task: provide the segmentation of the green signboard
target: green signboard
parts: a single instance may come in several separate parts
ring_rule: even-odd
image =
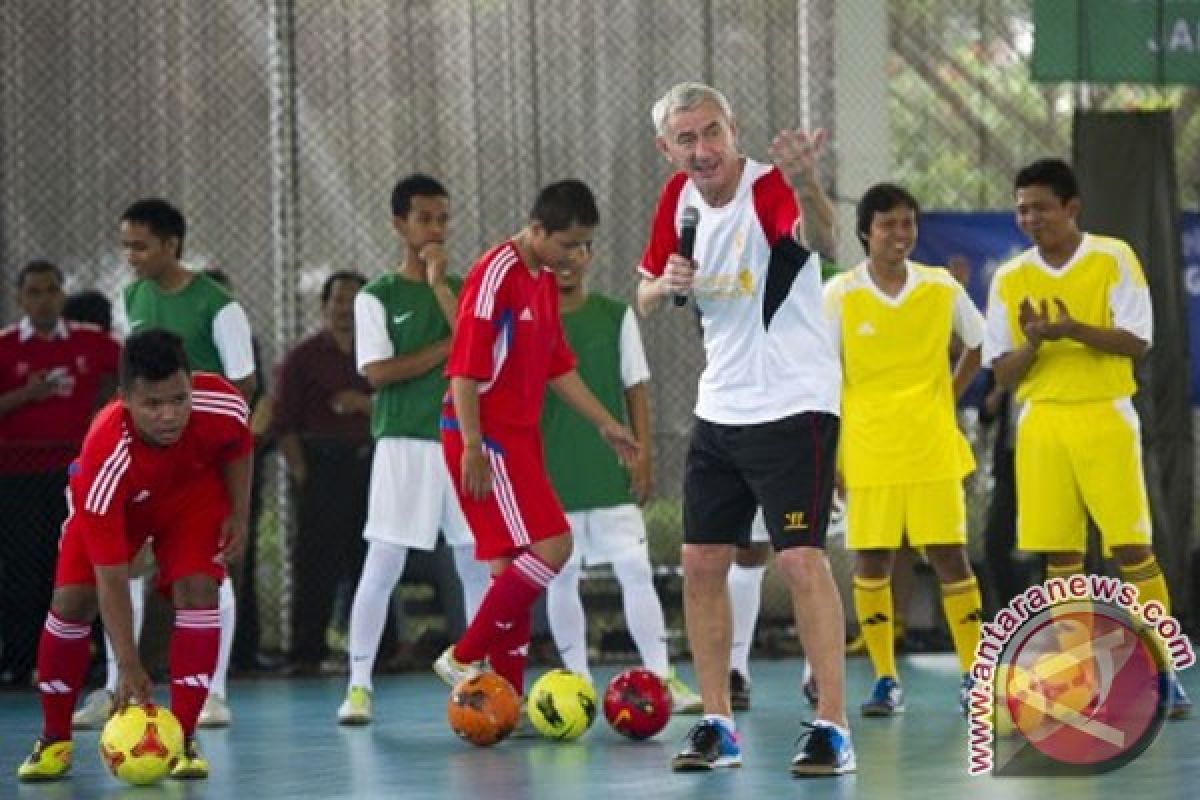
[[[1034,11],[1035,41],[1032,65],[1033,79],[1040,81],[1083,81],[1105,83],[1200,84],[1200,0],[1035,0]]]

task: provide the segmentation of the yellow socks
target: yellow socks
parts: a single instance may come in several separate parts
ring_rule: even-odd
[[[1130,566],[1121,566],[1120,571],[1124,581],[1136,587],[1139,593],[1139,602],[1144,606],[1147,602],[1156,601],[1162,605],[1165,613],[1170,614],[1170,599],[1168,589],[1160,567],[1155,557],[1152,555],[1144,561]]]
[[[959,661],[961,672],[966,673],[972,669],[976,647],[979,639],[982,620],[982,598],[977,580],[974,575],[961,581],[941,585],[943,607]]]
[[[890,577],[871,579],[854,576],[854,597],[857,617],[868,654],[877,677],[897,676],[894,647],[893,602]]]

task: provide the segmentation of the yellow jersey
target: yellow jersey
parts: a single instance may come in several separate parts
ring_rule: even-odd
[[[825,309],[843,366],[842,425],[838,459],[847,487],[880,486],[962,478],[975,467],[970,447],[957,424],[949,350],[953,334],[970,350],[982,345],[985,321],[960,284],[944,269],[908,262],[906,284],[894,298],[878,288],[864,263],[830,280],[825,289]]]
[[[1038,309],[1044,300],[1048,305],[1053,320],[1057,315],[1056,297],[1062,300],[1073,319],[1095,327],[1125,329],[1150,344],[1153,330],[1150,296],[1141,265],[1129,245],[1115,238],[1086,234],[1074,255],[1061,268],[1049,266],[1032,247],[1000,268],[993,278],[989,296],[983,363],[990,365],[1003,354],[1020,348],[1027,342],[1018,320],[1021,302],[1028,298]],[[1132,358],[1105,353],[1073,340],[1043,341],[1031,367],[1016,388],[1016,398],[1021,401],[1079,403],[1131,397],[1136,389]]]

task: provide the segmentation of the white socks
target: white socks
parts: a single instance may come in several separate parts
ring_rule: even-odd
[[[465,620],[468,625],[474,617],[490,584],[491,578],[488,562],[476,561],[474,554],[474,544],[451,547],[457,573],[462,584]]]
[[[613,561],[612,566],[621,588],[626,624],[646,668],[665,678],[670,673],[664,616],[660,600],[654,588],[651,567],[643,551],[633,551]],[[592,681],[587,657],[586,618],[579,589],[580,562],[574,559],[566,564],[549,586],[547,592],[547,612],[553,637],[566,668]]]
[[[145,598],[144,589],[145,579],[142,577],[130,578],[130,596],[132,611],[132,624],[135,643],[139,641],[145,614]],[[111,695],[115,695],[118,679],[118,672],[115,653],[109,637],[106,632],[104,638],[107,657],[106,668],[106,682],[104,687]]]
[[[634,550],[613,561],[612,567],[621,587],[624,613],[627,626],[646,668],[663,678],[669,675],[669,666],[664,615],[660,599],[654,589],[652,568],[643,550]]]
[[[208,693],[217,695],[224,699],[226,695],[228,673],[236,626],[236,602],[231,579],[227,575],[219,587],[218,606],[220,625],[220,634],[218,656]]]
[[[731,599],[733,628],[730,661],[731,668],[745,676],[749,675],[749,656],[761,603],[761,588],[766,566],[743,567],[734,563],[729,571],[728,584]]]
[[[403,572],[408,551],[407,547],[376,541],[368,541],[368,549],[354,599],[350,616],[349,637],[350,685],[372,689],[372,673],[387,616],[392,593]]]
[[[579,560],[573,558],[563,566],[547,587],[546,600],[547,615],[553,638],[566,669],[581,675],[592,682],[588,661],[586,637],[586,621],[579,588],[581,565]]]

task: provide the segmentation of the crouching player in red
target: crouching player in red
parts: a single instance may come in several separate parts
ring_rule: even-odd
[[[208,765],[196,749],[193,735],[216,661],[219,641],[218,587],[225,574],[224,562],[243,546],[247,530],[253,441],[242,396],[225,379],[210,373],[190,374],[182,340],[173,333],[153,328],[127,338],[120,363],[120,396],[98,413],[69,472],[68,517],[64,524],[51,607],[39,643],[37,669],[43,709],[44,729],[32,753],[17,769],[21,781],[54,780],[66,774],[72,761],[71,715],[88,666],[90,627],[98,611],[115,648],[119,675],[115,706],[151,701],[152,683],[141,663],[132,632],[128,563],[149,537],[159,567],[158,588],[170,597],[176,610],[169,650],[170,705],[185,733],[185,752],[170,774],[178,778],[207,778]]]
[[[483,255],[464,281],[446,373],[452,381],[441,424],[445,458],[476,544],[476,559],[489,561],[493,580],[464,636],[440,656],[433,669],[451,685],[487,664],[523,695],[523,676],[530,636],[531,606],[572,553],[570,528],[546,473],[539,425],[546,385],[594,426],[627,466],[636,460],[638,444],[631,432],[617,422],[581,381],[561,325],[555,269],[583,266],[599,216],[592,193],[582,182],[570,180],[549,185],[539,193],[526,228]]]

